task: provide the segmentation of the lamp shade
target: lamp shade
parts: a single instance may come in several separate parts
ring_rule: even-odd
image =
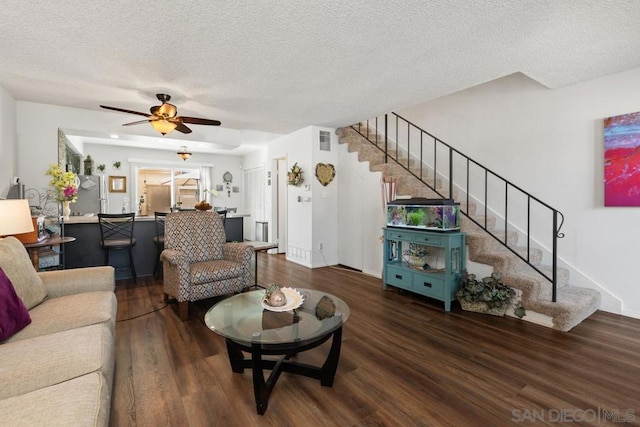
[[[0,200],[0,236],[5,236],[31,232],[35,230],[34,229],[29,206],[27,199],[12,199],[10,200]]]
[[[164,119],[159,119],[161,120],[153,120],[152,119],[151,124],[154,128],[157,131],[163,135],[167,134],[171,132],[176,128],[177,124],[177,123],[169,121]]]

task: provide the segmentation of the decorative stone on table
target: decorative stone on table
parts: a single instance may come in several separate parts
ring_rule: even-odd
[[[334,302],[330,298],[325,295],[319,301],[316,306],[315,311],[316,318],[319,320],[324,320],[322,319],[333,317],[336,311],[336,306]]]

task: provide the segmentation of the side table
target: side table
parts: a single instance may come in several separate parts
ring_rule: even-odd
[[[257,279],[258,271],[258,253],[263,252],[267,252],[268,250],[278,248],[278,243],[263,242],[255,241],[247,241],[243,242],[248,245],[253,247],[255,255],[254,286],[255,287],[263,287],[258,284],[258,277]]]
[[[68,236],[63,237],[58,236],[54,237],[49,237],[44,239],[37,242],[23,244],[27,250],[31,259],[33,265],[37,272],[39,269],[39,252],[40,248],[52,246],[59,246],[63,244],[75,241],[77,238]],[[64,270],[64,264],[63,267]]]

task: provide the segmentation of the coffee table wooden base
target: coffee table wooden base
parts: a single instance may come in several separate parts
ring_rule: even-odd
[[[342,325],[331,333],[313,340],[281,344],[240,343],[227,338],[226,341],[229,360],[234,373],[243,373],[245,368],[252,368],[253,382],[257,413],[263,415],[267,409],[268,399],[281,373],[287,372],[320,380],[322,386],[332,387],[340,355],[342,336]],[[333,336],[331,348],[326,360],[322,367],[318,367],[296,362],[291,360],[296,354],[317,347],[325,342]],[[262,355],[282,355],[277,359],[263,359]],[[264,370],[271,370],[269,377],[265,382]],[[251,358],[244,358],[243,351],[251,354]]]

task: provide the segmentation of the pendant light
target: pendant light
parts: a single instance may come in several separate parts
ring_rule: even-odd
[[[185,161],[192,156],[192,153],[188,151],[187,150],[187,146],[182,146],[178,152],[177,153],[183,160],[184,161]]]

